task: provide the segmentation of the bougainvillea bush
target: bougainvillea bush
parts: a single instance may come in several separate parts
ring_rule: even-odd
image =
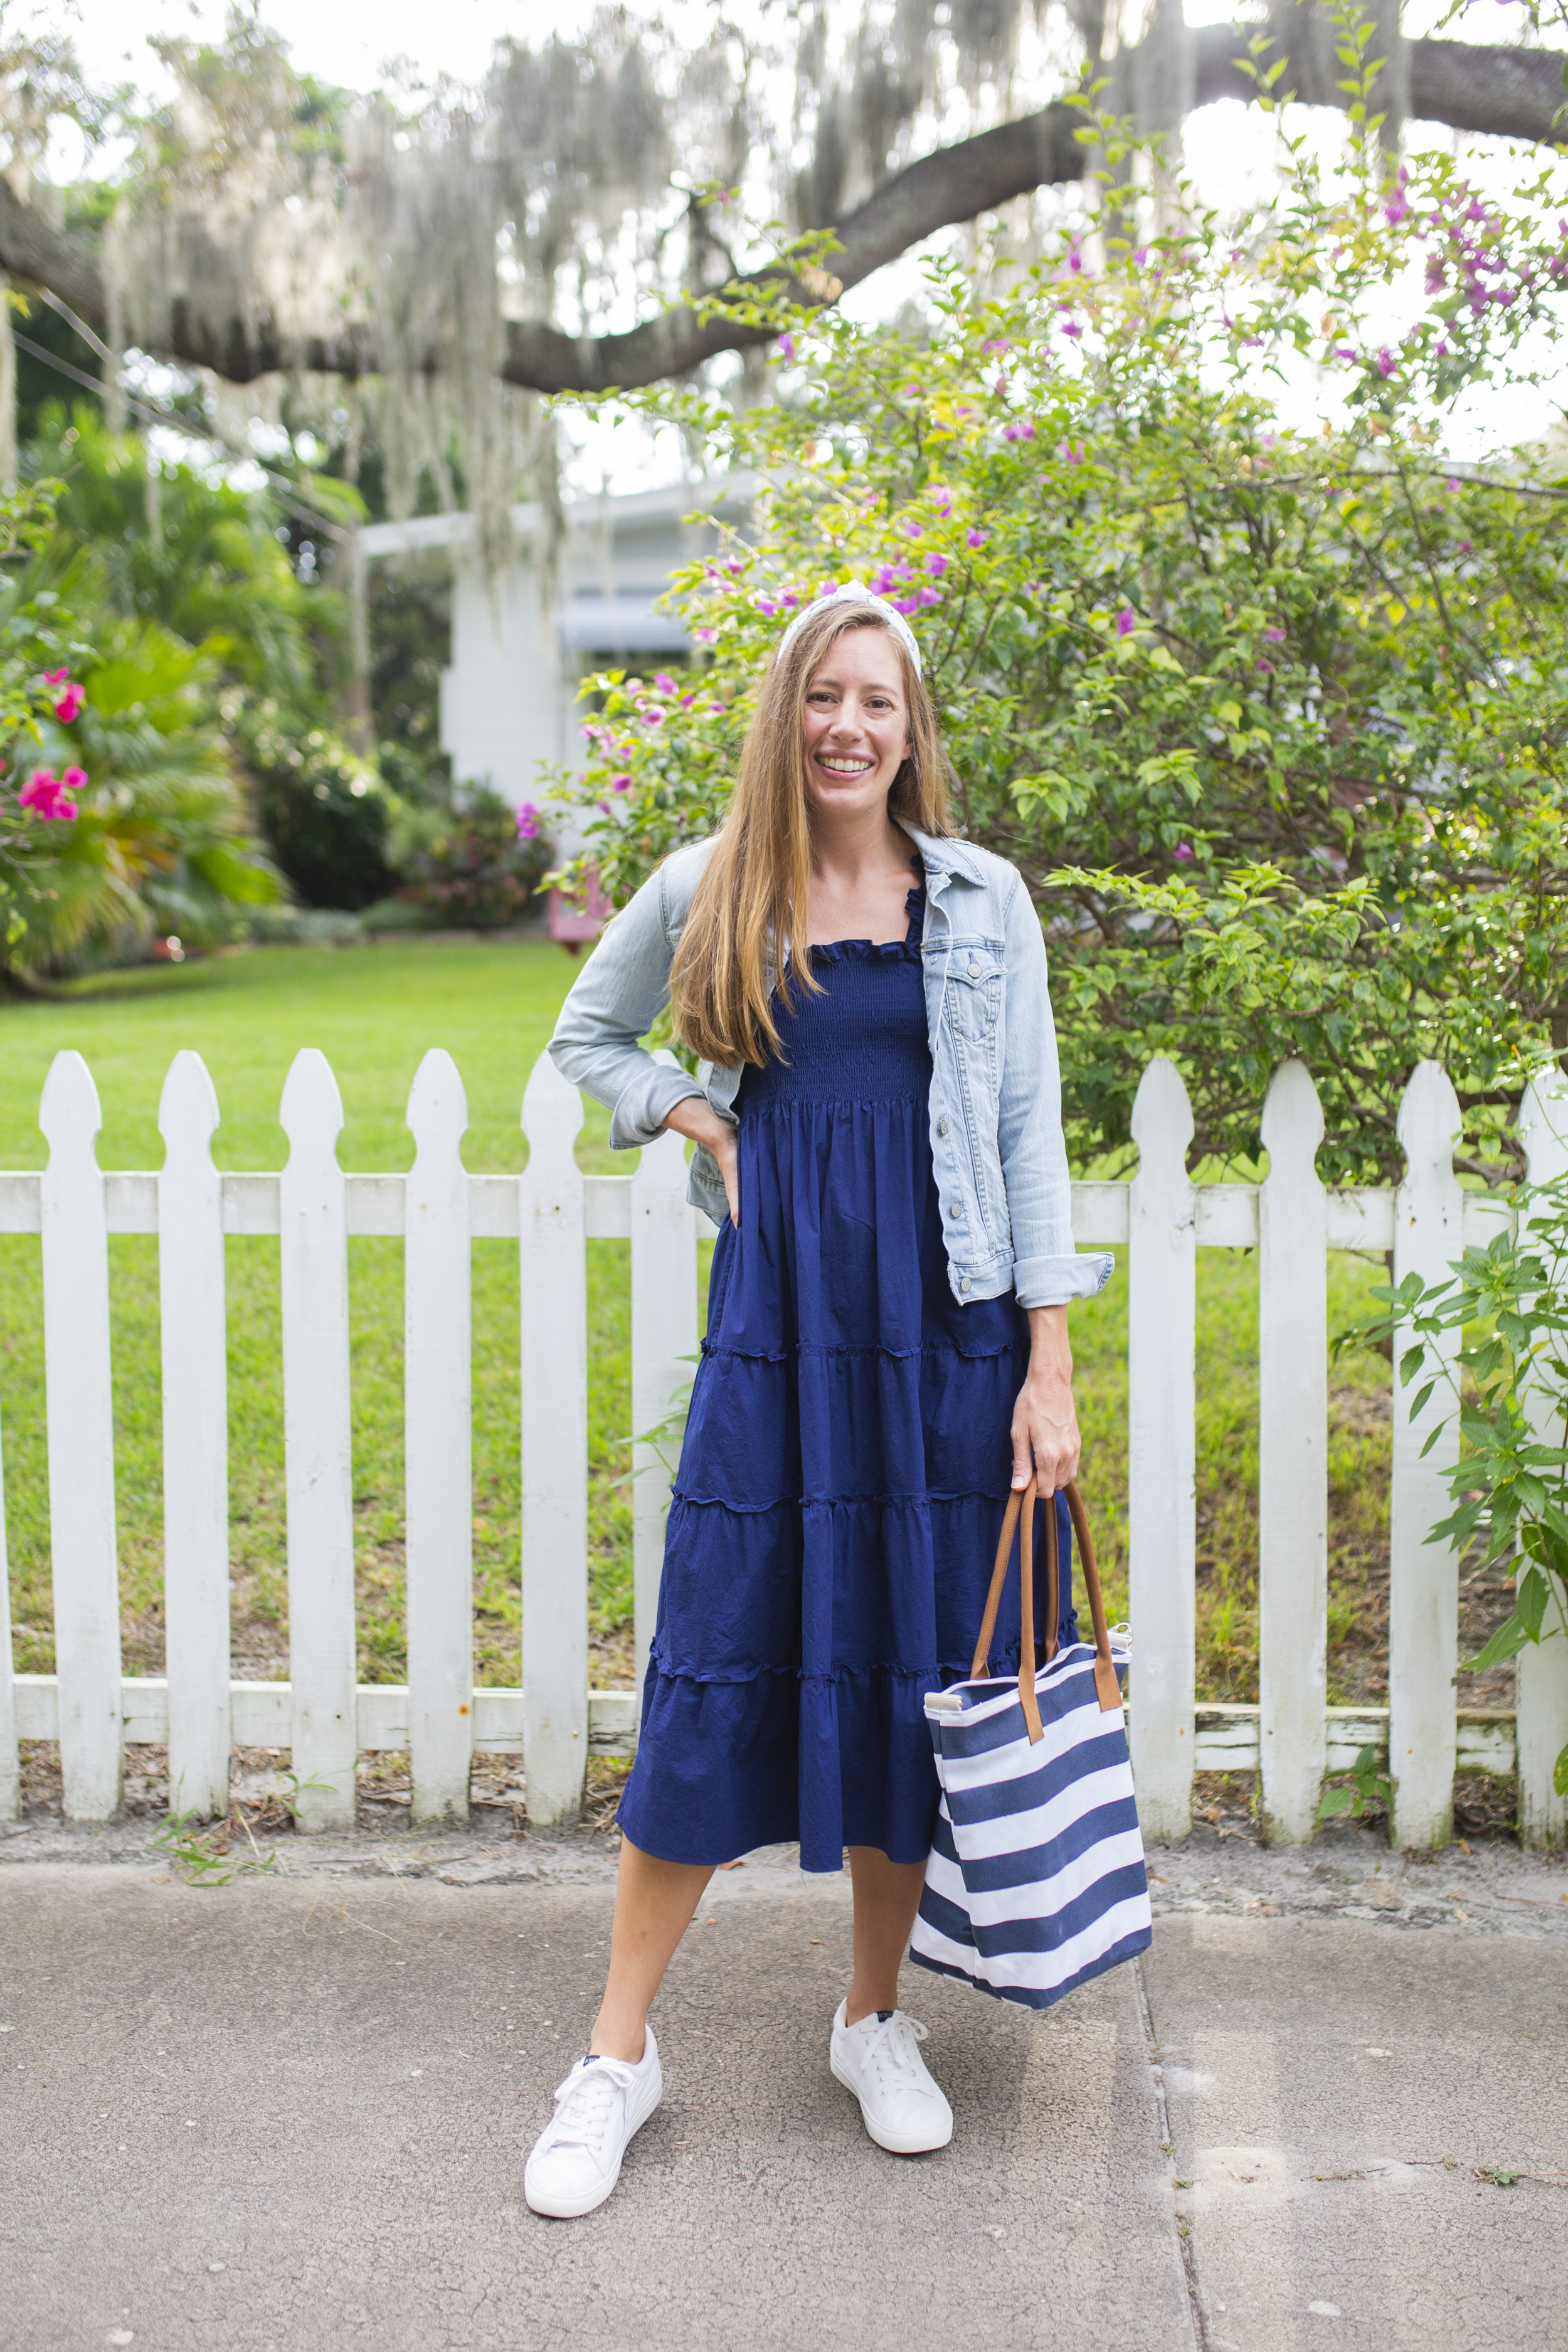
[[[1312,1067],[1326,1114],[1323,1174],[1344,1181],[1397,1173],[1397,1103],[1415,1061],[1437,1056],[1460,1091],[1472,1166],[1505,1173],[1523,1076],[1564,1034],[1568,613],[1567,479],[1546,453],[1458,467],[1443,451],[1454,404],[1549,362],[1568,264],[1568,234],[1545,182],[1483,201],[1445,154],[1384,163],[1364,112],[1331,174],[1289,150],[1276,200],[1237,226],[1167,192],[1158,225],[1105,212],[1092,241],[1068,236],[1031,267],[935,269],[921,331],[859,328],[835,312],[796,320],[778,342],[779,400],[738,415],[689,389],[655,397],[711,470],[753,468],[760,485],[748,530],[679,575],[673,596],[697,646],[690,667],[591,679],[587,767],[551,789],[579,803],[592,861],[618,901],[673,847],[721,822],[755,680],[785,617],[832,582],[858,575],[900,605],[919,636],[947,735],[961,829],[1021,867],[1048,933],[1071,1145],[1083,1157],[1125,1147],[1133,1093],[1151,1053],[1173,1054],[1193,1093],[1198,1154],[1250,1158],[1269,1073],[1292,1052]]]

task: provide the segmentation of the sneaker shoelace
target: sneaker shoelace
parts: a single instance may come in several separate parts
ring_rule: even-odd
[[[911,2087],[924,2087],[925,2072],[917,2046],[928,2037],[928,2029],[900,2010],[894,2010],[867,2040],[863,2062],[868,2070],[900,2079]]]
[[[548,2144],[551,2149],[580,2146],[599,2158],[636,2075],[630,2063],[608,2056],[596,2058],[591,2065],[577,2063],[553,2094],[555,2113],[549,2129]]]

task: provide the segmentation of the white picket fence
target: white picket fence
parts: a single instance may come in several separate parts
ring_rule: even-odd
[[[581,1097],[541,1057],[521,1106],[530,1161],[521,1176],[468,1175],[460,1157],[467,1103],[450,1056],[427,1053],[408,1099],[416,1158],[409,1175],[345,1175],[336,1159],[342,1105],[326,1057],[306,1050],[289,1070],[279,1113],[291,1150],[281,1175],[220,1174],[211,1158],[219,1106],[199,1055],[176,1055],[159,1107],[166,1161],[155,1175],[100,1171],[98,1093],[79,1055],[59,1054],[43,1091],[44,1173],[0,1175],[0,1231],[42,1234],[56,1675],[13,1676],[5,1575],[0,1571],[0,1819],[17,1810],[17,1739],[58,1739],[68,1817],[102,1821],[117,1807],[126,1741],[167,1743],[174,1801],[204,1815],[225,1811],[234,1744],[290,1749],[308,1828],[351,1823],[358,1749],[407,1748],[416,1820],[465,1817],[473,1753],[521,1750],[531,1820],[558,1823],[579,1808],[588,1751],[635,1745],[636,1693],[587,1689],[586,1240],[630,1240],[633,1427],[660,1420],[697,1345],[697,1230],[678,1138],[645,1150],[634,1176],[584,1176],[574,1160]],[[1421,1461],[1426,1432],[1394,1395],[1389,1708],[1327,1706],[1327,1250],[1393,1251],[1395,1274],[1437,1275],[1499,1209],[1460,1188],[1451,1167],[1458,1106],[1440,1068],[1423,1064],[1409,1084],[1398,1129],[1408,1171],[1398,1191],[1326,1191],[1313,1169],[1321,1114],[1304,1066],[1281,1067],[1263,1109],[1269,1172],[1263,1185],[1194,1185],[1185,1170],[1194,1121],[1175,1066],[1158,1059],[1143,1074],[1133,1117],[1140,1167],[1133,1181],[1074,1186],[1078,1241],[1125,1247],[1129,1290],[1131,1678],[1128,1715],[1141,1811],[1149,1835],[1177,1840],[1189,1830],[1195,1769],[1258,1769],[1269,1836],[1291,1843],[1311,1836],[1323,1780],[1370,1743],[1392,1759],[1394,1841],[1426,1845],[1448,1836],[1455,1769],[1519,1774],[1521,1831],[1535,1843],[1563,1835],[1551,1762],[1568,1733],[1568,1643],[1521,1660],[1517,1717],[1457,1712],[1458,1562],[1424,1539],[1445,1506],[1442,1446]],[[1259,1250],[1261,1705],[1197,1707],[1194,1697],[1194,1286],[1199,1246]],[[280,1235],[290,1680],[230,1680],[225,1235]],[[350,1234],[404,1236],[408,1685],[355,1685],[347,1244]],[[475,1688],[472,1669],[469,1244],[477,1236],[516,1238],[521,1255],[522,1687]],[[166,1675],[125,1678],[120,1651],[107,1243],[111,1231],[159,1234],[163,1412]],[[637,1682],[656,1610],[667,1484],[645,1444],[633,1487]],[[1568,1167],[1568,1093],[1526,1105],[1531,1171],[1538,1180]]]

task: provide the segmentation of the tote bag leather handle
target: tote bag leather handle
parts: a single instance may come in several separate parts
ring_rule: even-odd
[[[1043,1737],[1035,1690],[1036,1663],[1033,1559],[1033,1517],[1036,1499],[1046,1502],[1047,1582],[1047,1660],[1057,1654],[1059,1609],[1059,1559],[1054,1494],[1046,1494],[1032,1476],[1027,1487],[1012,1493],[1004,1518],[994,1570],[971,1670],[972,1680],[989,1675],[989,1649],[995,1624],[1014,1533],[1022,1517],[1020,1549],[1021,1584],[1021,1655],[1018,1683],[1020,1700],[1032,1745]],[[1111,1658],[1108,1623],[1087,1516],[1076,1484],[1069,1481],[1064,1488],[1077,1539],[1096,1638],[1095,1686],[1101,1712],[1122,1706],[1120,1682]]]

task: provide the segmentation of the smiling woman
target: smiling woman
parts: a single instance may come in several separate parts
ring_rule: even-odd
[[[848,1848],[856,1909],[854,1973],[831,2026],[830,2062],[879,2147],[907,2154],[947,2144],[952,2114],[918,2052],[924,2032],[898,2008],[898,1980],[931,1846],[938,1799],[925,1694],[969,1675],[1008,1494],[1040,1486],[1066,1562],[1070,1543],[1061,1493],[1079,1465],[1066,1302],[1099,1291],[1110,1261],[1074,1255],[1043,935],[1016,870],[950,834],[941,741],[915,640],[895,608],[853,581],[820,596],[785,629],[763,681],[724,827],[670,858],[610,926],[564,1006],[551,1049],[560,1067],[612,1108],[611,1146],[629,1147],[668,1127],[696,1141],[691,1195],[718,1223],[708,1323],[672,1502],[637,1754],[620,1809],[623,1844],[609,1979],[587,2057],[567,2080],[525,2176],[534,2210],[563,2216],[590,2211],[614,2189],[625,2147],[662,2095],[647,2008],[713,1869],[758,1846],[797,1840],[805,1870],[837,1873]],[[637,1043],[668,1001],[678,1035],[704,1056],[698,1078],[652,1059]],[[1034,1629],[1047,1654],[1077,1635],[1067,1583]]]

